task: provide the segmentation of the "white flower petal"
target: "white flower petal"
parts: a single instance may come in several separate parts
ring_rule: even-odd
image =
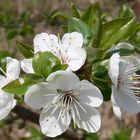
[[[35,53],[41,51],[42,52],[47,51],[51,51],[51,44],[49,35],[46,33],[40,33],[42,34],[37,34],[34,39],[33,41],[34,43],[34,51]]]
[[[80,108],[78,108],[80,119],[78,116],[76,109],[74,109],[75,116],[75,120],[74,121],[77,125],[78,127],[87,131],[91,133],[97,132],[100,128],[101,124],[101,119],[99,114],[97,110],[94,108],[90,106],[83,104],[81,104],[85,110],[87,112],[85,112]]]
[[[34,71],[32,65],[32,58],[28,59],[23,59],[21,62],[21,67],[24,72],[29,73],[34,73]]]
[[[133,58],[134,56],[135,62],[134,64],[136,65],[140,65],[140,56],[138,52],[135,52]]]
[[[76,75],[76,74],[73,73],[68,71],[64,71],[60,70],[61,71],[57,71],[53,73],[52,73],[48,76],[47,81],[53,85],[55,89],[60,89],[66,91],[76,89],[79,87],[79,79]]]
[[[91,83],[90,82],[86,80],[82,80],[81,82],[80,80],[80,89],[79,93],[80,92],[79,96],[77,96],[77,98],[81,104],[81,102],[84,104],[86,104],[93,107],[97,107],[101,105],[103,101],[103,97],[99,89]]]
[[[112,55],[109,61],[109,64],[108,73],[114,85],[117,87],[118,80],[119,70],[120,57],[118,53],[116,53]]]
[[[21,84],[22,84],[26,81],[22,78],[20,76],[19,79],[18,79],[20,83]]]
[[[4,87],[5,85],[9,83],[9,79],[8,79],[5,77],[1,75],[0,76],[0,88]]]
[[[17,102],[17,100],[13,99],[12,109],[16,106]]]
[[[125,42],[121,42],[116,45],[114,45],[108,50],[106,51],[109,52],[121,49],[126,49],[133,50],[134,48],[134,46],[128,43]]]
[[[14,102],[13,95],[11,94],[6,93],[1,90],[0,91],[0,120],[4,119],[10,112],[14,106],[12,105],[14,105],[13,100]]]
[[[140,112],[140,104],[138,99],[136,99],[136,97],[132,95],[128,95],[129,93],[127,94],[123,92],[122,91],[117,89],[118,88],[113,87],[112,90],[113,94],[111,95],[113,96],[115,101],[119,107],[128,112],[132,114],[134,114]]]
[[[113,111],[116,116],[121,120],[122,112],[120,107],[115,104],[113,104]]]
[[[121,120],[122,113],[121,109],[117,104],[115,101],[113,94],[114,95],[112,92],[111,99],[113,107],[113,111],[116,116]]]
[[[83,37],[81,33],[77,32],[71,32],[73,33],[68,33],[64,34],[64,35],[62,39],[62,43],[65,48],[67,48],[74,47],[74,48],[78,47],[82,47],[83,43]]]
[[[28,89],[25,94],[25,95],[24,99],[27,104],[33,108],[38,109],[39,109],[45,106],[48,102],[52,101],[55,96],[58,93],[55,90],[51,89],[49,85],[45,83],[41,82],[43,83],[40,83],[33,85],[30,87]]]
[[[55,106],[49,106],[51,105],[47,106],[43,109],[43,110],[40,116],[40,120],[39,120],[41,128],[41,130],[43,133],[44,134],[47,136],[51,137],[55,137],[63,133],[68,127],[71,121],[70,114],[69,116],[68,110],[66,113],[63,109],[63,114],[60,114],[62,108],[61,107],[57,107],[57,108],[53,114],[52,113],[52,112],[55,108],[57,106],[53,105]],[[48,108],[50,109],[47,109]]]
[[[60,56],[60,50],[62,49],[60,45],[62,44],[58,44],[61,42],[57,39],[59,38],[55,35],[51,34],[49,35],[51,42],[50,40],[51,44],[51,52],[55,55],[60,59],[61,59]]]
[[[59,42],[57,36],[52,34],[48,35],[47,33],[42,33],[37,35],[36,35],[33,42],[34,42],[34,51],[35,53],[40,51],[43,52],[47,51],[52,52],[52,53],[60,58],[60,55],[59,50],[60,52],[60,47]]]
[[[115,48],[116,49],[123,49],[121,48],[125,49],[128,49],[133,50],[135,47],[132,45],[128,43],[124,42],[121,42],[117,44]]]
[[[67,61],[68,66],[67,70],[74,71],[76,71],[81,68],[84,64],[86,60],[86,53],[85,49],[81,48],[72,48],[68,50],[67,55],[68,59],[68,63]]]
[[[13,80],[17,79],[19,77],[20,71],[20,62],[17,60],[10,57],[7,57],[6,59],[7,63],[6,68],[6,75],[8,79]]]
[[[138,57],[136,53],[135,55],[131,56],[133,55],[129,56],[124,56],[120,58],[126,62],[126,63],[136,65],[134,66],[139,66],[140,64],[140,60],[139,55]]]

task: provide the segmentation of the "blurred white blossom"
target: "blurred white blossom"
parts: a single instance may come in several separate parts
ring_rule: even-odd
[[[14,95],[9,93],[4,92],[2,89],[2,88],[10,82],[14,80],[18,79],[20,72],[20,62],[18,60],[8,57],[6,59],[7,64],[6,65],[6,72],[4,72],[1,68],[1,70],[5,75],[6,76],[0,75],[0,120],[1,120],[7,116],[10,112],[12,108],[16,105],[16,100],[14,99]]]
[[[126,111],[132,114],[140,112],[140,98],[138,95],[140,92],[140,75],[139,75],[136,73],[140,67],[134,63],[133,65],[132,61],[133,57],[131,59],[131,56],[126,58],[120,58],[120,56],[118,53],[114,53],[116,54],[113,54],[109,61],[109,75],[112,81],[112,94],[111,98],[113,105],[113,110],[116,116],[120,118],[121,118],[122,110]]]

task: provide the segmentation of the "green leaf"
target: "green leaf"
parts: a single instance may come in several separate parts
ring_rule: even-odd
[[[33,127],[28,127],[27,130],[32,134],[32,138],[35,138],[37,140],[42,140],[43,139],[43,135],[40,131]]]
[[[23,137],[19,139],[21,140],[42,140],[44,137],[42,133],[36,128],[31,126],[30,126],[26,128],[28,132],[29,131],[31,134],[31,136],[27,137]]]
[[[11,82],[2,88],[4,91],[9,93],[16,94],[22,94],[26,92],[27,86],[27,85],[22,86],[19,81],[20,80],[15,80]]]
[[[97,65],[93,67],[95,68],[91,70],[93,71],[94,69],[94,76],[98,76],[96,77],[100,76],[104,76],[107,72],[107,68],[101,65]]]
[[[131,9],[131,7],[124,5],[122,5],[119,11],[119,17],[132,17],[136,18],[135,12]]]
[[[63,12],[57,10],[53,12],[50,17],[51,17],[51,20],[53,20],[57,17],[61,18],[59,17],[66,19],[69,17]]]
[[[95,26],[94,27],[94,28],[97,27],[96,25],[100,24],[100,19],[101,21],[100,16],[101,14],[99,4],[98,3],[94,5],[92,4],[90,5],[82,15],[81,18],[81,20],[91,27]]]
[[[110,84],[109,84],[105,82],[99,80],[102,79],[105,81],[109,80],[107,79],[109,78],[105,76],[101,78],[93,77],[92,76],[93,84],[99,88],[100,89],[103,96],[103,100],[105,101],[109,101],[111,98],[111,91],[112,93],[111,89]]]
[[[48,52],[39,52],[35,54],[33,58],[32,65],[35,72],[36,73],[42,75],[46,78],[52,71],[52,67],[56,65],[60,65],[61,64],[58,58],[54,55],[52,54],[54,53]]]
[[[66,70],[68,66],[67,64],[60,64],[58,65],[57,65],[52,68],[52,72],[54,72],[58,70]]]
[[[17,46],[20,51],[23,55],[24,57],[28,58],[33,57],[34,53],[33,52],[33,48],[31,46],[20,41],[15,42],[17,43]]]
[[[10,52],[6,51],[0,51],[0,61],[4,58],[10,56],[11,56]]]
[[[102,32],[102,37],[100,47],[100,49],[104,51],[108,49],[114,44],[131,36],[136,32],[139,27],[140,29],[140,25],[136,23],[134,18],[118,18],[120,19],[116,19],[111,21],[104,24],[103,23]]]
[[[24,37],[28,34],[31,33],[33,33],[33,25],[30,24],[27,24],[23,25],[20,29],[19,34]]]
[[[33,140],[29,137],[23,137],[21,138],[19,139],[21,140]]]
[[[93,23],[93,20],[94,16],[93,18],[94,12],[94,5],[91,4],[82,15],[81,18],[81,20],[91,27],[92,27]]]
[[[11,93],[14,94],[18,94],[16,95],[20,94],[20,95],[25,93],[28,87],[40,81],[43,81],[43,79],[40,75],[32,74],[28,74],[22,79],[24,79],[24,83],[21,84],[19,80],[18,79],[13,81],[9,83],[5,86],[2,88],[5,92]]]
[[[87,63],[92,65],[94,61],[94,63],[97,61],[101,60],[103,54],[102,53],[98,48],[88,47],[84,48],[86,49],[87,57]]]
[[[122,56],[126,56],[130,55],[134,53],[134,50],[122,48],[117,50],[112,51],[107,54],[106,58],[110,58],[113,54],[113,53],[120,52],[118,53]]]
[[[28,84],[32,83],[31,84],[35,83],[39,81],[46,80],[40,75],[36,74],[32,73],[34,74],[31,73],[30,74],[26,74],[24,77],[24,81],[26,81],[22,84],[25,84],[30,83]]]
[[[69,0],[71,11],[73,17],[80,18],[80,16],[77,8],[73,0]]]
[[[72,17],[70,17],[68,23],[68,31],[70,32],[74,31],[78,31],[78,32],[82,33],[82,34],[84,38],[84,44],[87,46],[90,42],[92,39],[93,34],[89,26],[84,22],[79,19]]]
[[[90,26],[91,29],[93,33],[91,47],[93,44],[96,48],[97,45],[98,47],[101,39],[101,38],[99,34],[99,33],[101,29],[101,12],[99,4],[98,3],[94,5],[91,4],[83,14],[81,18],[83,22],[84,21],[88,26]]]
[[[95,77],[101,77],[102,79],[102,77],[107,75],[108,73],[108,69],[107,71],[108,65],[108,60],[103,60],[105,61],[100,61],[93,64],[92,69],[92,76]],[[104,80],[103,79],[103,81],[104,81]]]
[[[112,134],[111,138],[108,139],[110,140],[131,140],[131,136],[132,130],[131,128],[127,129],[125,128],[121,128],[120,130],[116,132],[114,131]]]
[[[108,60],[103,60],[105,61],[98,62],[93,64],[92,70],[92,74],[91,79],[94,84],[95,85],[101,90],[104,100],[105,101],[106,101],[110,100],[111,96],[111,83],[110,79],[108,75],[108,69],[107,71],[108,64]]]
[[[88,35],[88,34],[92,34],[92,32],[90,28],[86,23],[79,19],[72,17],[70,17],[68,23],[68,28],[69,32],[76,31],[81,32],[82,33],[84,37]]]
[[[13,39],[17,34],[18,36],[18,30],[16,29],[10,29],[7,33],[7,39],[9,40]]]
[[[89,133],[85,134],[85,140],[99,140],[100,138],[98,133]]]

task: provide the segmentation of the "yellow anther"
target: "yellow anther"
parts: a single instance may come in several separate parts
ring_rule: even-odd
[[[136,76],[134,74],[131,78],[131,80],[138,80],[140,79]]]

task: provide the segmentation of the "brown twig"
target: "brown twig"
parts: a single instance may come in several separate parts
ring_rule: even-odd
[[[122,1],[120,0],[116,0],[118,4],[118,5],[122,5]]]
[[[118,5],[122,6],[121,5],[125,4],[136,1],[134,0],[116,0],[118,4]]]
[[[24,107],[19,105],[17,105],[13,110],[14,114],[15,113],[21,118],[25,120],[27,120],[39,125],[39,114],[36,113],[31,111]],[[83,135],[76,132],[72,130],[68,130],[59,137],[62,137],[67,138],[69,140],[84,140],[84,136]],[[50,140],[53,138],[46,137],[45,140]]]

